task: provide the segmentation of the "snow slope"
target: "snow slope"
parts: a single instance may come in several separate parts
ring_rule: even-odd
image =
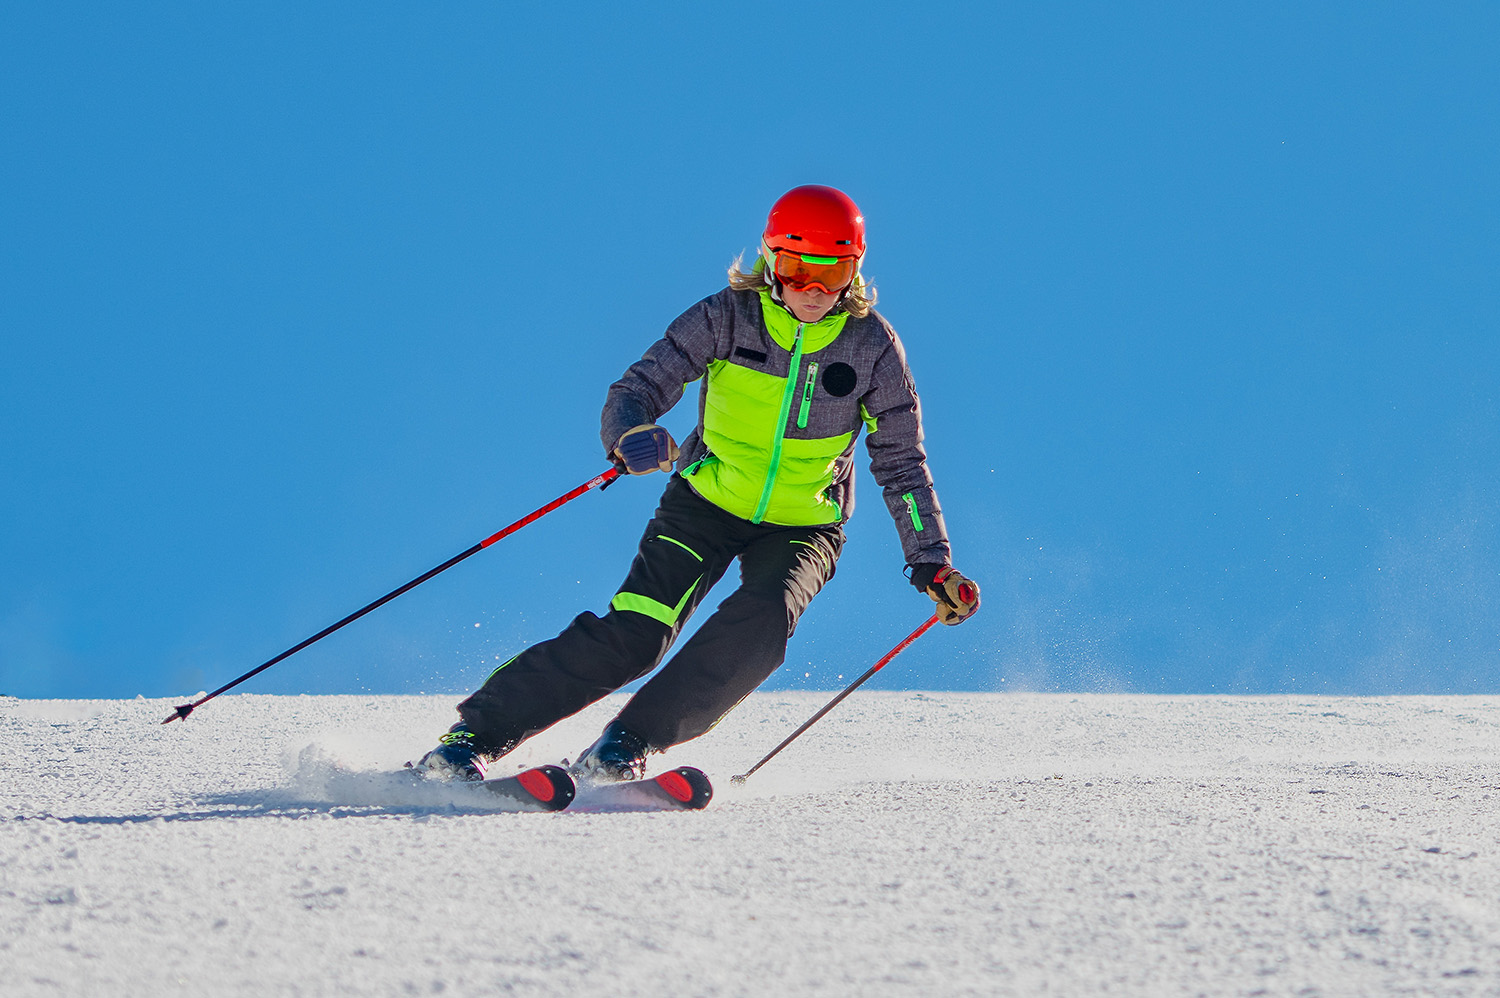
[[[1272,698],[857,693],[741,788],[729,783],[825,701],[827,694],[756,694],[713,732],[662,761],[698,764],[714,776],[719,794],[705,813],[520,815],[484,813],[446,791],[406,791],[375,773],[421,753],[452,720],[452,697],[225,697],[164,728],[170,701],[0,701],[0,737],[7,777],[0,799],[0,989],[6,995],[286,995],[1500,995],[1500,697]],[[530,742],[496,771],[568,756],[585,746],[611,714],[605,703]]]

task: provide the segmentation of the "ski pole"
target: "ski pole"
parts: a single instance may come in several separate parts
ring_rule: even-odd
[[[597,487],[606,487],[622,474],[617,468],[611,468],[502,529],[455,556],[290,648],[216,690],[192,702],[175,707],[172,713],[161,723],[166,724],[181,718],[185,719],[198,707],[370,612],[549,513],[575,498]]]
[[[745,773],[731,777],[731,782],[737,784],[743,783],[767,762],[779,753],[798,737],[915,641],[939,620],[939,615],[935,614],[903,640],[853,683],[834,698]]]

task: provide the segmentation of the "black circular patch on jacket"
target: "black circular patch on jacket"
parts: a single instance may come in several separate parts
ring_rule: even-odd
[[[823,386],[830,396],[843,397],[853,392],[857,384],[857,372],[849,365],[841,362],[837,362],[830,365],[825,369],[822,379]]]

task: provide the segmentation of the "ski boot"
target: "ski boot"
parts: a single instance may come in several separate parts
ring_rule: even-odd
[[[645,773],[645,758],[650,748],[645,739],[623,727],[617,720],[607,725],[599,739],[572,765],[571,772],[581,779],[594,782],[621,782],[640,779]]]
[[[474,749],[475,735],[460,722],[441,737],[439,746],[425,754],[412,768],[423,777],[452,781],[477,782],[484,780],[486,771],[485,759]]]

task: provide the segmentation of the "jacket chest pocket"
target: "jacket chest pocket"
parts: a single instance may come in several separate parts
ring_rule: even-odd
[[[811,426],[816,436],[840,434],[846,432],[859,422],[857,399],[860,376],[853,367],[841,361],[826,361],[812,360],[801,371],[797,384],[795,429],[806,431]]]
[[[813,398],[817,385],[817,376],[820,365],[818,361],[810,361],[807,366],[796,425],[800,429],[807,428]]]

